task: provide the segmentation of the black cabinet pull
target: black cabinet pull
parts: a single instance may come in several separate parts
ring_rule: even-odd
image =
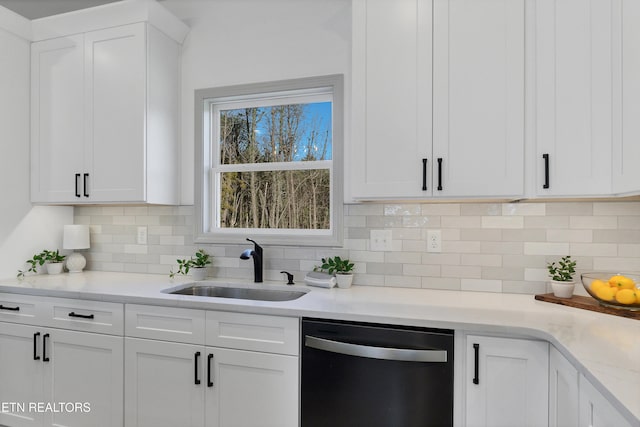
[[[88,173],[84,173],[83,178],[83,183],[84,197],[89,197],[88,190],[88,186],[87,182],[89,175]]]
[[[33,360],[40,360],[40,356],[37,355],[37,345],[38,337],[40,336],[40,332],[36,332],[33,336]]]
[[[438,184],[437,189],[438,191],[442,191],[442,163],[443,159],[442,158],[438,158],[437,160],[438,164]]]
[[[80,318],[87,319],[94,319],[94,314],[87,315],[77,314],[75,312],[71,312],[67,315],[70,317]]]
[[[79,198],[81,197],[81,195],[79,191],[79,181],[81,174],[77,173],[75,175],[75,196]]]
[[[1,305],[0,306],[0,310],[17,311],[21,310],[19,306],[12,307],[9,307]]]
[[[201,354],[199,351],[194,354],[194,381],[195,385],[197,385],[201,384],[198,373],[198,361]]]
[[[213,387],[211,362],[214,356],[213,354],[208,354],[207,367],[207,386],[209,387]]]
[[[47,338],[51,337],[50,336],[48,333],[43,335],[43,346],[42,350],[43,358],[43,362],[49,362],[50,360],[50,359],[46,354],[46,346]]]
[[[545,181],[543,185],[543,189],[548,189],[549,187],[549,180],[550,182],[549,175],[549,154],[546,153],[542,155],[542,156],[544,160],[544,171]]]
[[[428,160],[427,158],[423,158],[422,161],[423,166],[422,173],[422,191],[426,191],[427,189],[427,164]]]
[[[473,383],[475,384],[479,384],[479,344],[475,343],[473,344],[474,352],[474,374]]]

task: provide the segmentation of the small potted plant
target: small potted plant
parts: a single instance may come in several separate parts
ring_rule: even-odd
[[[60,274],[63,270],[63,262],[65,259],[65,255],[60,254],[58,249],[55,251],[44,250],[37,254],[36,254],[30,259],[25,262],[31,266],[25,271],[19,270],[17,276],[18,278],[22,279],[26,272],[30,272],[37,273],[38,267],[46,265],[47,274]]]
[[[172,269],[169,276],[172,278],[177,274],[187,275],[191,270],[194,281],[206,279],[207,273],[206,267],[212,263],[210,255],[206,253],[203,249],[199,249],[195,254],[195,256],[188,259],[177,259],[178,269],[175,273]]]
[[[343,259],[339,256],[336,256],[328,258],[321,258],[322,264],[319,269],[328,273],[335,275],[337,284],[339,288],[348,288],[352,285],[353,276],[352,272],[354,268],[354,264],[349,261],[349,259]]]
[[[551,283],[553,292],[556,297],[565,298],[571,298],[573,294],[575,286],[575,282],[573,276],[575,273],[576,262],[572,260],[570,256],[565,256],[560,259],[557,264],[553,262],[547,264],[547,268],[551,279]]]

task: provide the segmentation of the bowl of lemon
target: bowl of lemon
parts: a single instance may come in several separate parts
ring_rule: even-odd
[[[597,272],[590,272],[581,274],[581,280],[587,292],[603,306],[640,311],[640,273],[619,273]]]

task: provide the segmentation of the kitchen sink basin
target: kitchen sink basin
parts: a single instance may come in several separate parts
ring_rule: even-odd
[[[303,291],[276,289],[250,288],[240,287],[221,286],[201,284],[188,284],[188,285],[163,291],[170,294],[195,296],[239,299],[263,301],[289,301],[298,299],[307,293]]]

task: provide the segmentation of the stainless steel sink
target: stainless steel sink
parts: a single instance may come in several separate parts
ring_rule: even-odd
[[[206,297],[228,298],[263,301],[289,301],[297,299],[306,294],[307,292],[290,290],[270,289],[247,288],[197,284],[190,284],[179,288],[175,288],[163,291],[170,294],[179,295],[186,295]]]

